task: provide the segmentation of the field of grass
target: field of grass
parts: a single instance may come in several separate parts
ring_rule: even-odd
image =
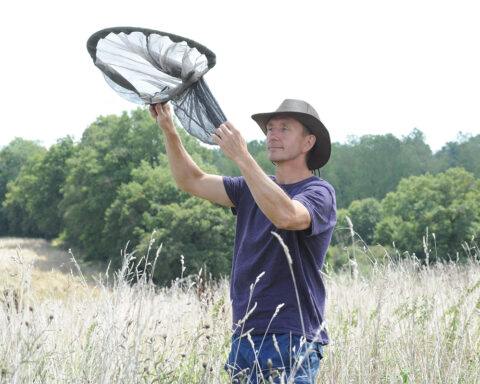
[[[95,275],[91,269],[81,274],[65,252],[49,259],[47,255],[58,250],[17,239],[0,239],[0,383],[227,383],[231,381],[223,366],[229,350],[231,311],[228,295],[228,281],[205,282],[202,276],[180,278],[168,288],[159,288],[146,279],[131,283],[136,273],[125,266],[121,271],[104,271]],[[367,274],[358,268],[354,258],[342,272],[327,271],[325,278],[328,295],[326,322],[332,342],[325,350],[317,383],[480,383],[480,253],[477,246],[471,245],[469,262],[465,264],[447,263],[424,266],[411,256],[398,262],[397,256],[386,254],[381,262],[372,264]],[[162,252],[151,251],[152,265],[157,252],[156,267],[161,268]],[[247,375],[242,378],[239,382],[247,382]]]

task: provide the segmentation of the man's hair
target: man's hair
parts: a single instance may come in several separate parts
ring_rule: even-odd
[[[313,135],[312,131],[305,125],[303,123],[299,122],[302,126],[302,135],[305,137],[309,135]],[[312,152],[314,148],[314,146],[312,146],[312,147],[308,153],[307,153],[306,158],[307,164],[311,156]]]
[[[309,135],[312,134],[313,134],[311,130],[305,125],[303,124],[304,123],[298,122],[302,125],[303,129],[302,133],[304,137]]]
[[[303,126],[302,135],[305,137],[311,134],[313,134],[311,130],[305,125],[303,123],[299,123]],[[315,169],[311,170],[312,174],[317,176],[320,177],[321,175],[319,167],[318,169]],[[306,159],[307,165],[310,158],[314,148],[314,145],[307,154],[306,157]]]

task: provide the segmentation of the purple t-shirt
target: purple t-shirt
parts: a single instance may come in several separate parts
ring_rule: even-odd
[[[235,207],[231,209],[237,216],[237,223],[235,239],[230,292],[233,309],[233,329],[237,335],[253,328],[252,334],[275,333],[291,333],[302,337],[303,333],[293,281],[287,259],[278,239],[272,235],[271,231],[277,232],[288,247],[293,261],[292,266],[299,295],[306,335],[307,339],[318,341],[322,344],[328,344],[329,340],[325,330],[319,331],[324,318],[325,297],[326,293],[321,271],[337,218],[335,194],[333,187],[321,178],[314,176],[296,183],[279,185],[291,198],[299,201],[308,209],[311,219],[311,228],[299,231],[277,229],[258,207],[243,177],[224,177],[223,180],[227,194]],[[256,285],[250,300],[250,287],[262,272],[265,272]],[[256,301],[256,309],[251,313],[244,324],[238,325],[248,311],[252,309]],[[276,317],[271,320],[278,305],[284,304]],[[274,181],[276,177],[270,176]]]

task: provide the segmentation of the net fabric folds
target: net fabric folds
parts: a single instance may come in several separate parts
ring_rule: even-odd
[[[116,27],[102,30],[92,35],[87,42],[87,48],[95,64],[102,72],[107,82],[115,92],[128,101],[143,105],[171,102],[177,117],[187,132],[207,144],[215,144],[211,136],[219,125],[226,121],[226,117],[215,99],[203,77],[215,64],[216,58],[213,52],[195,41],[171,34],[153,30],[128,27]]]

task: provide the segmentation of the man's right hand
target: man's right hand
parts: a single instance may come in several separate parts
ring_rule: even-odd
[[[159,103],[154,106],[150,104],[149,110],[151,115],[156,121],[159,127],[165,132],[172,133],[176,133],[176,131],[173,120],[171,106],[169,102],[168,102],[163,105]]]

